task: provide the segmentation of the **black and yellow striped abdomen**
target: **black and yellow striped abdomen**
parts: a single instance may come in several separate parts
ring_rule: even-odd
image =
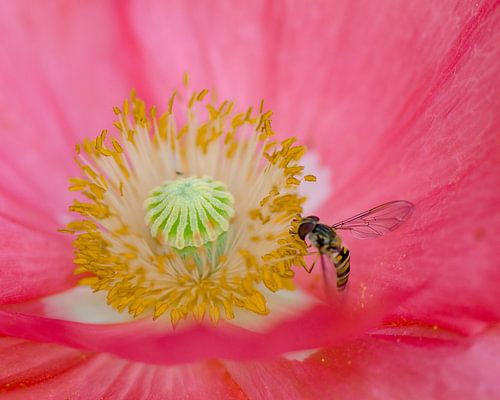
[[[350,259],[349,250],[343,246],[339,254],[335,257],[334,261],[336,270],[337,278],[337,290],[341,291],[344,290],[347,284],[350,271]]]

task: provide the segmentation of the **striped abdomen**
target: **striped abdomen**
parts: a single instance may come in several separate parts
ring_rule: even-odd
[[[344,290],[347,284],[350,270],[350,259],[349,250],[343,246],[339,254],[335,257],[334,261],[336,270],[337,278],[337,290],[341,291]]]

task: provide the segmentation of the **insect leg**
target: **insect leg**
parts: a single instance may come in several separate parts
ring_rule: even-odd
[[[311,266],[309,269],[305,268],[305,270],[309,273],[311,273],[314,268],[315,265],[317,261],[321,254],[321,253],[318,252],[316,257]]]

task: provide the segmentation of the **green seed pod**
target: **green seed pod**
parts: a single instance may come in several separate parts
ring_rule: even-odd
[[[194,177],[189,177],[166,182],[162,185],[153,189],[145,202],[146,216],[145,220],[150,229],[151,235],[156,238],[162,243],[177,249],[183,249],[187,247],[199,247],[216,240],[220,235],[228,230],[230,220],[234,214],[234,198],[227,190],[225,184],[207,177],[200,178]]]

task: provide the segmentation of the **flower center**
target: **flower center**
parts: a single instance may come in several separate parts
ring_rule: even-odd
[[[201,321],[207,313],[215,324],[220,318],[233,319],[235,309],[246,309],[258,315],[266,315],[270,312],[265,301],[278,290],[294,290],[292,265],[304,265],[305,243],[288,233],[294,217],[301,212],[304,199],[298,195],[298,186],[302,180],[315,180],[312,175],[303,175],[303,168],[298,163],[306,149],[294,144],[294,138],[274,142],[270,119],[272,113],[261,108],[255,114],[252,107],[242,112],[234,112],[234,103],[225,101],[218,105],[207,101],[207,89],[193,94],[185,103],[185,110],[180,117],[174,115],[174,94],[170,99],[167,111],[159,116],[155,108],[147,110],[145,104],[132,93],[130,100],[126,100],[122,110],[116,108],[118,136],[108,138],[106,130],[94,140],[86,140],[77,147],[76,161],[83,173],[83,177],[71,178],[70,191],[80,192],[69,209],[81,215],[78,219],[69,223],[64,231],[74,235],[76,274],[84,274],[79,283],[88,285],[95,291],[106,290],[108,303],[120,311],[128,310],[133,316],[151,315],[155,320],[167,312],[174,327],[182,319],[194,318]]]
[[[163,243],[177,249],[183,249],[187,247],[199,247],[217,239],[223,232],[227,232],[230,218],[234,215],[234,198],[226,189],[225,184],[207,177],[201,178],[190,177],[174,181],[170,181],[152,190],[145,204],[147,212],[146,221],[150,228],[151,235],[157,238]]]

